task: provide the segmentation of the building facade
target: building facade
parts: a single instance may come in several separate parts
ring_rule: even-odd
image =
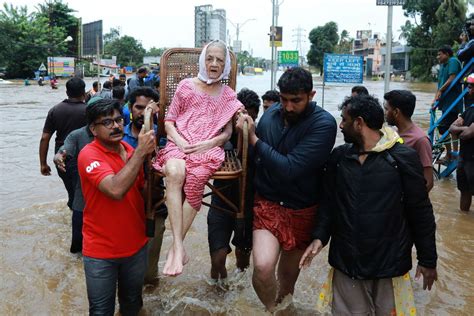
[[[380,34],[377,33],[373,34],[371,30],[360,30],[355,34],[357,34],[353,44],[353,54],[356,55],[363,56],[364,60],[364,75],[368,76],[377,75],[383,70],[382,63],[382,59],[381,50],[383,43],[380,38]]]
[[[397,75],[402,73],[406,73],[410,68],[410,55],[412,48],[408,46],[395,42],[392,44],[391,65],[391,71]],[[386,47],[382,47],[381,52],[383,59],[383,67],[385,67],[386,53]]]
[[[203,47],[207,43],[212,40],[218,39],[226,43],[226,14],[225,10],[221,9],[213,9],[212,5],[203,5],[195,7],[195,47]]]

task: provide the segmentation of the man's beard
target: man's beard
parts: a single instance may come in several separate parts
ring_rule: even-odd
[[[283,117],[286,121],[288,124],[293,125],[297,123],[300,119],[301,118],[301,114],[298,114],[294,112],[289,112],[285,110],[283,110]]]
[[[352,133],[347,131],[342,131],[344,137],[344,141],[347,143],[356,144],[360,145],[361,141],[361,137],[355,133],[353,131]]]
[[[396,123],[392,120],[390,118],[386,117],[385,119],[386,123],[390,126],[396,126]]]
[[[144,123],[144,116],[141,116],[137,118],[134,118],[132,123],[136,128],[140,130],[142,127]]]

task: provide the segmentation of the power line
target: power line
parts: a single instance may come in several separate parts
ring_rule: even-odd
[[[298,28],[292,30],[293,32],[293,36],[292,34],[293,39],[292,42],[295,43],[296,41],[296,49],[299,53],[300,59],[300,63],[302,63],[304,59],[304,52],[303,43],[306,43],[306,30],[298,26]]]

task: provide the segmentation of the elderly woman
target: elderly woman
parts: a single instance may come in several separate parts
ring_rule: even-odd
[[[188,259],[183,246],[183,240],[201,206],[204,188],[206,183],[214,172],[219,168],[225,157],[223,145],[230,138],[232,131],[232,117],[242,108],[242,104],[237,100],[235,92],[227,86],[222,84],[221,80],[228,77],[231,67],[229,53],[224,43],[220,41],[211,41],[203,50],[200,56],[199,63],[200,70],[196,78],[184,79],[179,84],[165,119],[165,129],[169,140],[165,148],[159,151],[154,167],[164,173],[166,177],[166,199],[171,225],[173,237],[173,243],[168,253],[166,263],[163,270],[163,275],[174,276],[181,274]]]

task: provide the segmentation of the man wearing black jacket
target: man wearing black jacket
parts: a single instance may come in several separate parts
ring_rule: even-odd
[[[335,142],[337,127],[334,118],[326,111],[311,101],[315,94],[311,73],[299,67],[295,67],[286,71],[278,81],[281,101],[266,110],[259,122],[256,133],[254,122],[250,117],[242,116],[236,126],[241,128],[244,119],[249,123],[249,141],[255,151],[255,167],[256,171],[254,182],[256,191],[254,204],[253,241],[253,260],[254,268],[252,280],[254,288],[261,301],[269,311],[273,311],[276,305],[287,295],[293,294],[295,284],[299,274],[298,263],[304,251],[311,241],[311,232],[314,226],[315,215],[320,199],[323,167]]]
[[[437,257],[435,241],[435,222],[432,207],[425,186],[422,166],[415,150],[399,143],[400,139],[397,133],[388,128],[383,128],[384,114],[378,100],[371,96],[359,96],[347,98],[342,105],[342,121],[340,125],[346,144],[334,149],[328,162],[325,174],[324,197],[317,215],[316,226],[312,236],[314,240],[306,250],[300,261],[300,267],[308,266],[312,259],[331,238],[329,253],[329,263],[334,269],[332,281],[333,297],[332,311],[334,315],[358,314],[369,315],[389,315],[395,310],[394,290],[391,279],[403,276],[412,268],[411,251],[414,243],[417,251],[418,264],[415,279],[423,275],[423,288],[430,290],[437,277],[436,266]]]

